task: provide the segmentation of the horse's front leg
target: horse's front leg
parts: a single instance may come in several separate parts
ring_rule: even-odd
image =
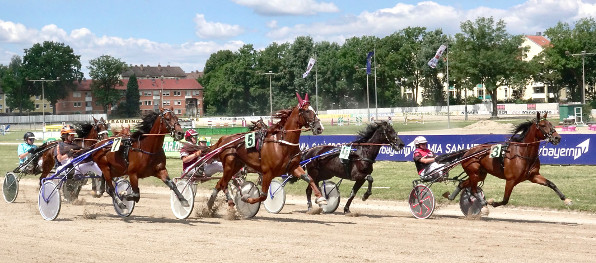
[[[368,183],[368,187],[366,192],[364,194],[362,198],[362,201],[366,201],[372,194],[372,185],[374,180],[372,176],[371,175],[367,175],[365,178]]]
[[[157,177],[159,178],[173,191],[183,207],[189,207],[190,205],[178,189],[174,183],[169,177],[168,173],[166,169],[164,169],[159,171]]]
[[[349,206],[350,208],[351,203],[356,195],[358,191],[364,183],[366,181],[363,179],[361,180],[359,180],[355,181],[355,183],[353,187],[349,197],[344,207],[344,213],[346,214],[350,213]]]
[[[304,180],[307,182],[317,198],[316,197],[315,204],[316,202],[319,206],[324,205],[328,204],[326,199],[321,193],[318,187],[315,183],[313,179],[307,174],[301,166],[297,166],[297,168],[292,171],[293,176]]]
[[[306,192],[307,204],[307,211],[310,211],[312,208],[312,203],[311,199],[312,193],[312,189],[309,184],[309,187],[308,185],[305,191]],[[318,183],[314,183],[317,184],[318,186]]]
[[[535,174],[530,180],[531,182],[542,185],[547,186],[553,190],[565,204],[569,206],[573,204],[572,200],[568,198],[558,189],[556,185],[546,178],[539,174]]]

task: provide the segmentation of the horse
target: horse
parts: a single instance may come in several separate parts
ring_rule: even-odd
[[[142,117],[142,122],[136,126],[136,131],[131,135],[129,139],[124,139],[120,148],[112,152],[110,147],[104,147],[108,141],[107,139],[99,143],[94,147],[102,147],[104,148],[93,153],[91,157],[99,166],[108,185],[108,194],[115,200],[121,209],[127,208],[120,199],[115,197],[114,193],[115,187],[112,179],[120,176],[128,175],[131,183],[132,193],[125,196],[125,200],[133,200],[137,203],[140,199],[140,191],[138,185],[138,179],[153,176],[159,178],[169,187],[174,191],[183,206],[190,206],[185,199],[180,193],[169,176],[166,167],[166,157],[162,146],[166,135],[169,134],[177,141],[183,138],[184,133],[172,108],[168,109],[160,108],[158,112],[151,112]]]
[[[337,152],[314,159],[305,165],[307,171],[314,181],[317,186],[320,181],[330,179],[335,176],[341,178],[351,180],[355,182],[349,197],[344,207],[344,213],[350,213],[349,207],[357,192],[367,180],[368,184],[368,188],[361,199],[365,202],[372,193],[371,188],[372,188],[373,178],[371,175],[373,171],[373,165],[382,145],[389,144],[395,151],[399,151],[404,147],[404,143],[399,137],[393,127],[386,121],[379,121],[381,122],[370,123],[366,128],[359,132],[356,140],[349,144],[357,151],[351,152],[348,160],[343,160],[339,158],[340,152],[337,146],[329,145],[319,146],[308,149],[302,155],[302,161],[321,155],[328,152],[336,150]],[[310,210],[312,206],[311,200],[312,188],[306,187],[306,193],[308,208]]]
[[[517,125],[514,129],[513,134],[510,140],[503,145],[502,158],[490,158],[491,147],[495,144],[482,144],[469,149],[463,154],[463,158],[470,156],[474,156],[461,162],[462,167],[469,178],[458,186],[452,196],[455,197],[460,190],[467,187],[471,187],[471,192],[481,203],[484,208],[488,203],[495,207],[507,204],[513,189],[518,184],[527,180],[534,183],[550,187],[566,205],[571,205],[572,201],[565,196],[553,183],[540,174],[540,166],[539,153],[540,143],[544,140],[556,146],[561,140],[561,136],[557,133],[552,124],[547,119],[547,112],[542,118],[538,112],[535,119]],[[487,173],[491,174],[506,181],[503,199],[500,203],[492,200],[486,202],[482,196],[477,193],[477,187],[479,182],[485,180]]]
[[[300,151],[298,143],[302,127],[310,128],[314,135],[321,134],[324,128],[310,104],[306,93],[304,101],[297,92],[298,105],[290,109],[281,110],[276,112],[273,117],[281,119],[265,131],[262,141],[257,140],[258,147],[246,148],[244,142],[234,142],[241,139],[245,134],[238,134],[220,138],[217,143],[211,146],[211,150],[223,147],[217,157],[223,164],[224,171],[222,177],[217,183],[208,202],[208,209],[212,209],[213,203],[218,192],[226,189],[230,180],[245,164],[262,174],[261,190],[260,196],[256,198],[242,197],[242,201],[252,204],[264,201],[267,197],[267,191],[273,178],[289,173],[308,182],[315,191],[317,204],[326,204],[326,199],[321,194],[311,178],[302,168],[299,164],[300,158]],[[233,200],[227,199],[230,207],[234,205]]]
[[[93,117],[94,123],[86,123],[75,125],[78,138],[74,141],[80,141],[81,147],[88,147],[108,137],[108,127],[106,121],[101,117],[99,121]],[[56,141],[52,141],[50,142],[46,142],[36,149],[37,152],[43,151],[43,154],[39,155],[39,160],[34,160],[35,163],[38,163],[38,166],[41,171],[40,182],[40,187],[43,178],[46,178],[56,164],[56,150],[51,150],[56,148],[60,142]],[[71,196],[75,197],[78,196],[78,191]],[[79,191],[81,186],[77,186]]]

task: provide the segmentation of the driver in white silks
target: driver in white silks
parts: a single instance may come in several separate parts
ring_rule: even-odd
[[[422,136],[417,136],[414,141],[416,148],[413,154],[413,158],[418,172],[421,179],[426,180],[435,180],[444,175],[444,172],[439,170],[444,166],[444,164],[440,164],[435,161],[437,155],[431,151],[428,147],[426,138]]]
[[[62,142],[59,142],[58,147],[56,147],[56,158],[60,165],[57,169],[57,171],[61,169],[72,161],[74,153],[82,148],[81,146],[74,144],[74,140],[76,133],[74,129],[69,125],[64,125],[61,130],[61,136]],[[75,166],[75,175],[98,176],[102,175],[101,169],[97,165],[94,161],[90,161],[88,162],[82,162]]]

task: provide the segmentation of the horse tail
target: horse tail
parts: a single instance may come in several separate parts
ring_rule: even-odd
[[[450,163],[461,158],[468,150],[469,149],[464,149],[455,152],[438,156],[435,160],[436,162],[441,163]]]

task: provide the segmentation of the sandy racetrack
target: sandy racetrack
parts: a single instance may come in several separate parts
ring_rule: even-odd
[[[89,185],[85,186],[77,204],[64,204],[56,222],[43,221],[37,209],[37,189],[36,180],[21,180],[21,190],[16,202],[11,204],[0,201],[0,225],[1,241],[0,262],[165,262],[385,262],[540,262],[589,262],[596,256],[596,214],[495,207],[487,218],[473,220],[464,219],[456,204],[438,208],[430,219],[420,220],[412,218],[406,202],[368,201],[355,200],[351,209],[360,216],[346,216],[340,213],[313,215],[306,214],[303,197],[289,197],[286,205],[280,214],[269,214],[263,207],[254,219],[229,220],[224,218],[227,212],[222,208],[218,216],[210,218],[199,217],[194,211],[188,220],[176,220],[170,209],[168,189],[158,187],[146,187],[141,189],[142,198],[129,218],[120,218],[115,214],[109,197],[94,198],[88,193]],[[195,211],[204,207],[207,193],[199,192],[195,204]]]

